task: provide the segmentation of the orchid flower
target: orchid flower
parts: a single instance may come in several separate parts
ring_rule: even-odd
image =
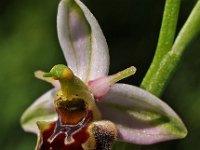
[[[41,71],[36,71],[35,76],[52,84],[54,88],[50,90],[40,97],[26,110],[22,116],[21,121],[22,126],[25,131],[36,133],[38,138],[36,149],[87,149],[111,149],[113,141],[117,140],[137,144],[151,144],[168,140],[182,138],[186,136],[187,130],[180,118],[169,106],[157,97],[147,91],[135,86],[116,82],[132,75],[136,72],[135,67],[131,67],[113,75],[108,76],[109,64],[109,56],[107,44],[101,29],[97,21],[85,5],[79,0],[61,0],[58,8],[57,23],[58,38],[68,66],[60,64],[53,67],[48,73]]]

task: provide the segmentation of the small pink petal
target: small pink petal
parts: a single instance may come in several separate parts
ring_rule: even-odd
[[[109,81],[109,77],[102,77],[100,78],[99,78],[95,80],[90,80],[88,83],[89,88],[92,90],[93,94],[97,100],[97,101],[101,99],[101,97],[105,95],[110,89],[111,87],[114,83],[110,83]]]
[[[102,97],[106,95],[113,85],[120,80],[121,80],[134,74],[135,74],[136,70],[136,68],[132,66],[128,68],[113,75],[104,77],[101,77],[95,80],[90,80],[88,83],[89,88],[90,88],[93,93],[93,94],[97,100],[97,101],[101,99]]]

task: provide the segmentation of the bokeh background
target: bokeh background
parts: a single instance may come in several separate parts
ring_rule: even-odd
[[[0,120],[0,150],[33,150],[36,142],[36,136],[25,132],[21,129],[19,121],[22,113],[33,101],[46,91],[52,87],[49,84],[36,79],[33,75],[34,71],[39,69],[48,70],[54,65],[60,63],[65,63],[58,41],[56,31],[56,20],[57,6],[60,0],[1,0],[0,3]],[[132,65],[136,66],[138,71],[135,76],[123,81],[135,85],[139,85],[147,70],[153,57],[159,33],[165,0],[87,0],[83,1],[95,15],[101,26],[109,45],[111,61],[110,74],[124,69]],[[179,66],[162,97],[181,117],[185,123],[189,131],[188,135],[185,139],[172,141],[149,146],[143,146],[139,149],[146,150],[166,150],[170,149],[179,150],[196,150],[200,149],[200,59],[200,36],[198,36],[187,49]],[[177,31],[178,32],[188,16],[196,0],[182,0],[180,14]],[[125,149],[132,149],[137,146],[129,144],[117,143],[115,147],[121,146]]]

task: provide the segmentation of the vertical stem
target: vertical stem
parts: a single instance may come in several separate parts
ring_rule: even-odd
[[[149,90],[149,83],[150,83],[152,78],[157,70],[159,66],[161,61],[166,54],[170,51],[173,44],[176,30],[177,21],[179,12],[180,4],[180,0],[166,0],[163,17],[162,23],[160,31],[159,38],[156,50],[155,55],[150,67],[141,84],[141,87],[147,90]]]
[[[200,30],[200,0],[198,0],[196,4],[191,13],[186,22],[182,28],[176,39],[172,48],[171,53],[179,56],[180,57],[185,49],[194,38],[199,34]]]
[[[186,48],[197,35],[199,34],[200,30],[200,0],[198,0],[190,15],[186,21],[184,25],[178,35],[171,50],[163,57],[156,69],[153,76],[148,80],[148,84],[142,84],[143,87],[152,93],[158,96],[160,96],[164,90],[168,82],[176,68],[181,59],[183,53]]]

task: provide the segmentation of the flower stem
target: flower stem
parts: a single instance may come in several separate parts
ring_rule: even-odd
[[[193,9],[191,13],[178,35],[170,51],[170,48],[159,60],[155,62],[154,60],[152,66],[156,66],[151,68],[147,71],[152,73],[147,73],[144,79],[141,84],[141,87],[149,91],[157,96],[161,96],[161,95],[165,88],[168,82],[176,68],[178,63],[179,63],[183,53],[186,48],[191,42],[198,34],[200,31],[200,0],[198,0],[197,4],[196,5]],[[172,1],[175,2],[175,1],[176,0]],[[159,56],[154,56],[157,57]]]
[[[151,81],[160,64],[161,61],[168,51],[170,51],[173,44],[175,35],[177,22],[179,11],[180,4],[180,0],[166,0],[165,6],[164,10],[162,23],[159,36],[158,42],[155,54],[152,62],[150,68],[149,68],[147,73],[143,79],[142,84],[141,82],[141,87],[152,92],[151,89],[150,87],[149,89],[149,84],[153,81]]]
[[[200,30],[200,0],[198,0],[196,4],[191,13],[186,22],[182,28],[175,41],[171,51],[172,54],[178,55],[178,57],[180,57],[185,49],[195,37],[199,34]]]

